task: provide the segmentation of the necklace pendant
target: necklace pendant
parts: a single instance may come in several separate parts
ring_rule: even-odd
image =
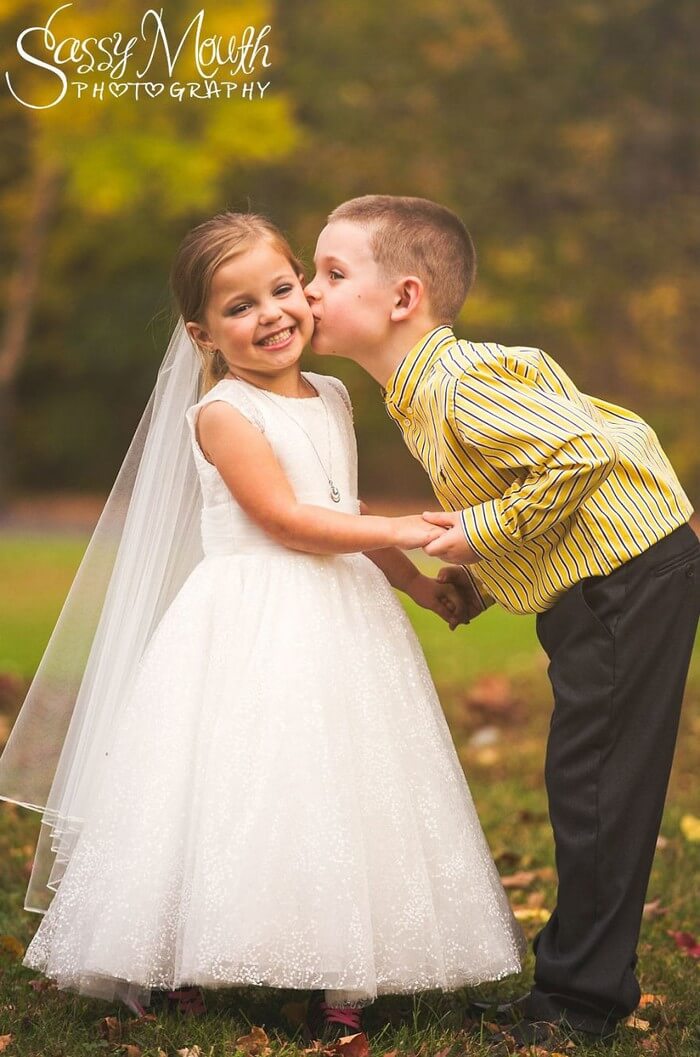
[[[337,503],[341,501],[341,496],[339,491],[335,484],[331,482],[331,497],[333,502]]]

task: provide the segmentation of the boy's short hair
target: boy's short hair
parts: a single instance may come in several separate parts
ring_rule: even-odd
[[[330,213],[327,221],[350,221],[366,227],[370,234],[370,245],[375,260],[386,276],[392,278],[401,274],[414,274],[423,281],[432,313],[437,321],[453,324],[473,283],[476,271],[476,253],[470,234],[458,216],[446,207],[419,197],[383,195],[366,195],[343,202]]]

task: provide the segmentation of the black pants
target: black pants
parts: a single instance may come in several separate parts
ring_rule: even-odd
[[[700,610],[700,541],[686,524],[607,576],[588,577],[575,585],[537,619],[537,636],[550,659],[549,672],[555,700],[546,753],[545,775],[559,878],[556,910],[535,940],[535,984],[526,1008],[533,1019],[556,1020],[564,1017],[578,1029],[604,1033],[636,1008],[641,994],[634,970],[641,918],[668,783],[684,688]]]

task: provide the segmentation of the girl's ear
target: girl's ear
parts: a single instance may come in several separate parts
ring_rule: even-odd
[[[416,311],[423,301],[424,293],[424,286],[420,278],[416,276],[407,276],[397,281],[394,288],[393,305],[390,317],[394,322],[409,318]]]
[[[207,331],[199,324],[193,321],[185,323],[185,326],[190,337],[197,346],[206,346],[208,345],[213,347],[213,343],[210,338]]]

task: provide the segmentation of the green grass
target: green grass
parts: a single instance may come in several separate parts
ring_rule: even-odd
[[[542,773],[544,745],[551,709],[544,657],[535,639],[534,622],[494,610],[451,634],[436,616],[406,605],[423,644],[491,847],[502,874],[553,865],[553,852]],[[6,1053],[20,1057],[81,1057],[92,1053],[126,1054],[125,1044],[140,1047],[143,1057],[157,1057],[159,1048],[171,1057],[177,1050],[199,1045],[203,1057],[219,1057],[236,1052],[235,1040],[255,1024],[265,1026],[274,1055],[300,1054],[303,1044],[282,1007],[305,1000],[306,994],[258,988],[207,991],[208,1015],[192,1024],[169,1013],[139,1024],[125,1008],[50,988],[39,992],[28,986],[35,974],[21,966],[22,953],[38,924],[39,916],[22,911],[22,905],[39,824],[39,815],[0,800],[0,1033],[13,1035]],[[696,1057],[700,1049],[700,1014],[697,1001],[698,963],[679,952],[667,931],[697,929],[700,918],[700,845],[684,839],[679,823],[686,813],[698,814],[695,779],[700,768],[700,646],[693,659],[678,748],[662,830],[666,843],[657,854],[647,898],[659,899],[663,914],[643,921],[639,970],[643,991],[666,998],[638,1012],[651,1026],[646,1034],[625,1026],[610,1052],[618,1057],[648,1053],[674,1057]],[[19,539],[0,537],[0,582],[9,587],[0,598],[0,670],[29,680],[45,646],[86,543],[85,537]],[[373,1055],[390,1051],[427,1057],[449,1048],[450,1057],[479,1057],[496,1051],[463,1030],[468,991],[379,998],[367,1016]],[[492,673],[504,677],[505,711],[500,715],[477,710],[471,697]],[[546,878],[510,895],[516,907],[552,908],[555,886]],[[530,956],[522,978],[478,989],[482,995],[506,996],[526,989],[533,965]],[[498,740],[484,748],[473,747],[469,738],[485,724],[496,726]],[[5,724],[9,726],[22,697],[22,685],[5,703]],[[113,1015],[119,1037],[102,1038],[100,1022]],[[575,1050],[584,1057],[601,1051],[592,1047]],[[535,922],[523,924],[530,937],[538,926]]]

